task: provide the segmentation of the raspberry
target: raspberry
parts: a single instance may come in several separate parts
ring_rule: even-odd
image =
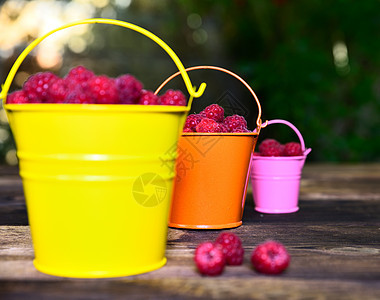
[[[232,131],[232,132],[237,133],[246,133],[251,132],[245,127],[236,127],[238,128],[234,128]]]
[[[228,128],[225,124],[221,123],[219,123],[219,126],[221,131],[220,132],[224,133],[228,133],[229,132]]]
[[[188,115],[185,122],[184,129],[190,129],[190,130],[195,132],[196,130],[196,126],[201,122],[202,118],[199,114],[192,114]]]
[[[55,79],[59,77],[50,72],[39,72],[29,77],[25,83],[24,82],[23,89],[24,91],[27,95],[31,103],[38,103],[45,102],[47,99],[48,92],[47,91],[49,87],[50,82]]]
[[[88,80],[95,76],[95,74],[91,71],[82,66],[78,66],[71,69],[65,78],[66,83],[69,89],[73,89],[78,85],[85,89],[88,87]]]
[[[145,105],[158,105],[160,104],[160,100],[158,96],[153,93],[153,92],[145,90],[142,90],[140,98],[138,101],[138,104]]]
[[[196,132],[212,133],[221,132],[221,128],[219,124],[215,121],[211,119],[205,118],[203,118],[196,127]]]
[[[115,79],[116,83],[116,86],[119,94],[120,102],[123,104],[135,104],[138,102],[141,95],[143,86],[141,82],[137,80],[134,76],[127,74],[123,75],[122,75]]]
[[[82,104],[94,104],[95,102],[94,98],[87,92],[86,92],[79,86],[75,86],[77,87],[70,91],[69,91],[63,103]]]
[[[196,265],[198,269],[201,274],[211,276],[215,276],[219,275],[223,272],[225,265],[225,258],[223,252],[220,247],[216,246],[210,242],[201,243],[197,248],[195,252],[194,260]]]
[[[290,256],[287,251],[285,247],[280,243],[275,241],[268,241],[264,243],[257,246],[252,253],[251,258],[251,262],[253,266],[258,272],[266,274],[278,274],[284,271],[288,266],[290,262]]]
[[[230,132],[234,132],[235,129],[240,128],[247,128],[247,123],[244,117],[240,116],[235,114],[236,115],[228,116],[226,117],[223,122],[227,127],[229,131]]]
[[[6,101],[7,104],[22,104],[29,103],[29,100],[27,96],[23,90],[18,90],[20,91],[16,91],[8,95]]]
[[[242,242],[238,236],[232,233],[230,233],[224,232],[219,235],[215,242],[215,245],[219,245],[221,248],[225,256],[227,265],[240,265],[243,263],[244,255],[244,250],[242,246]]]
[[[47,98],[46,102],[51,103],[63,103],[69,91],[65,80],[61,78],[57,78],[53,80],[52,80],[49,86],[47,93]]]
[[[164,105],[182,106],[186,106],[187,101],[184,95],[181,91],[177,90],[171,90],[171,89],[167,91],[161,97],[161,104]]]
[[[259,151],[262,157],[263,156],[281,156],[282,154],[283,147],[282,146],[277,140],[273,139],[264,139],[259,146]]]
[[[115,80],[104,75],[94,76],[89,79],[88,83],[89,93],[94,99],[96,104],[115,104],[119,103],[119,97],[116,85]]]
[[[217,122],[223,122],[224,118],[224,109],[220,106],[216,104],[212,104],[212,105],[206,107],[200,114],[201,116],[206,117],[210,119],[214,120]]]
[[[95,76],[93,72],[87,69],[83,66],[79,66],[72,68],[69,72],[66,78],[69,78],[74,79],[81,82],[86,81]]]
[[[195,132],[189,128],[185,128],[184,127],[183,132]]]
[[[300,143],[294,142],[288,142],[290,143],[286,143],[284,146],[282,153],[283,156],[302,156],[303,154],[303,152]]]

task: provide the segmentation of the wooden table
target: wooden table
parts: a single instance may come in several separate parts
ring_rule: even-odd
[[[203,277],[197,273],[193,261],[194,248],[201,242],[215,239],[220,232],[216,230],[201,231],[169,229],[167,248],[168,264],[162,268],[146,274],[112,279],[72,279],[49,276],[36,271],[32,264],[33,252],[21,183],[17,169],[9,167],[0,167],[0,299],[380,299],[380,164],[339,165],[306,163],[303,174],[300,196],[300,209],[297,213],[278,215],[266,215],[255,212],[252,201],[252,194],[248,192],[242,227],[229,230],[242,238],[245,251],[245,261],[242,266],[228,267],[220,277]],[[249,256],[254,247],[267,239],[274,239],[282,242],[288,249],[292,257],[291,265],[286,272],[279,276],[267,276],[257,273],[250,267]]]

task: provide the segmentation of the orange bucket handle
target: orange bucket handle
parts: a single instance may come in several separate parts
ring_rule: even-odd
[[[7,95],[8,92],[14,77],[19,67],[28,54],[43,40],[57,31],[78,25],[99,23],[115,25],[133,30],[142,34],[151,39],[164,49],[174,62],[179,70],[179,72],[182,76],[190,97],[187,107],[190,109],[193,98],[197,98],[202,95],[206,87],[206,83],[201,83],[198,90],[195,90],[185,69],[181,61],[172,49],[162,40],[154,34],[143,28],[127,22],[112,19],[95,18],[91,19],[87,19],[70,23],[55,29],[34,40],[31,44],[29,44],[19,56],[13,65],[3,85],[0,94],[0,99],[3,99],[3,104],[5,104]]]
[[[186,68],[185,71],[188,71],[204,69],[208,69],[220,71],[228,74],[234,77],[244,84],[244,85],[250,92],[254,98],[257,104],[258,108],[258,116],[256,122],[257,128],[255,129],[258,134],[259,134],[261,128],[263,128],[267,126],[268,122],[267,120],[263,125],[261,118],[262,111],[261,110],[261,106],[257,96],[253,90],[246,81],[244,81],[241,77],[234,73],[228,70],[221,67],[213,66],[194,66],[192,67]],[[154,93],[155,94],[159,93],[160,90],[172,79],[180,74],[180,72],[177,72],[169,77],[158,87]]]

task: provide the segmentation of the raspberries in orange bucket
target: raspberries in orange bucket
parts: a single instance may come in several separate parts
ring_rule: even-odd
[[[11,104],[46,103],[99,104],[131,104],[154,105],[178,105],[185,106],[187,102],[186,98],[181,91],[169,90],[162,96],[154,95],[153,91],[143,90],[143,84],[133,76],[129,74],[122,75],[116,78],[109,77],[105,75],[96,75],[91,71],[82,66],[78,66],[71,69],[65,77],[61,78],[50,72],[40,72],[30,76],[24,84],[22,89],[9,94],[6,103]]]
[[[186,128],[190,130],[185,132],[194,132],[196,131],[196,127],[200,122],[202,120],[202,116],[201,116],[198,114],[191,114],[187,117],[184,128],[184,133]]]
[[[224,109],[220,106],[216,104],[212,104],[205,108],[200,114],[203,117],[211,119],[217,122],[223,122],[224,118]]]
[[[221,132],[221,129],[219,123],[214,120],[207,118],[202,118],[202,119],[196,127],[196,131],[198,132],[213,133],[217,132]]]
[[[227,127],[230,132],[232,132],[237,129],[240,128],[247,128],[247,123],[244,117],[234,114],[234,115],[226,117],[223,122]]]
[[[213,133],[244,133],[251,132],[247,127],[247,122],[243,116],[235,115],[224,117],[224,109],[217,104],[211,104],[198,114],[191,114],[187,117],[186,122],[184,128],[184,132],[190,132]]]

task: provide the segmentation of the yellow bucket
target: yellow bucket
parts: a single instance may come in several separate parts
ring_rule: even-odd
[[[193,98],[202,95],[205,87],[204,82],[196,92],[181,62],[172,50],[161,40],[151,33],[135,25],[121,21],[105,19],[90,19],[68,24],[50,32],[30,44],[15,62],[3,86],[1,96],[16,143],[35,255],[34,265],[41,272],[58,276],[85,278],[114,277],[138,274],[158,269],[166,263],[165,252],[166,248],[168,216],[173,183],[175,158],[167,155],[169,149],[176,147]],[[189,104],[185,107],[167,106],[72,104],[5,104],[7,93],[16,72],[24,58],[39,42],[56,31],[76,25],[91,23],[101,23],[118,25],[137,31],[155,41],[170,55],[181,72],[190,96]]]

